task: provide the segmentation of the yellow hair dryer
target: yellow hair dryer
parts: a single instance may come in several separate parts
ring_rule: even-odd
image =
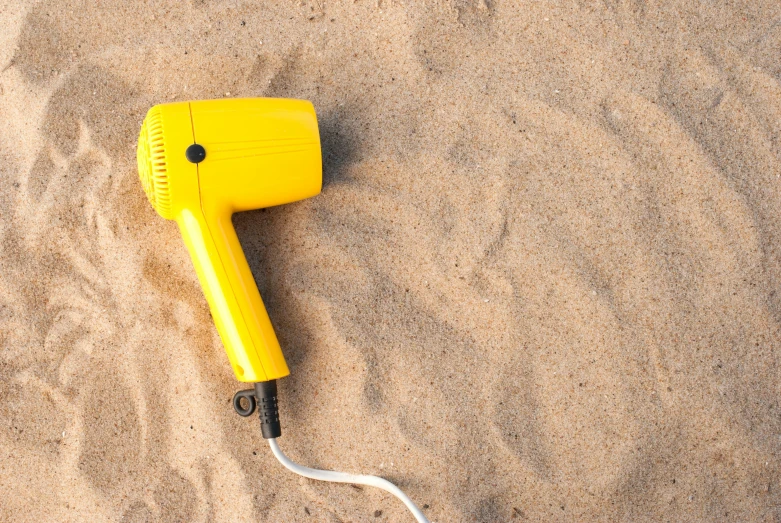
[[[158,105],[150,109],[142,125],[137,154],[140,179],[149,200],[159,214],[178,223],[235,374],[240,381],[255,382],[254,388],[234,394],[233,405],[237,413],[246,417],[258,409],[263,437],[268,440],[274,456],[289,470],[312,479],[373,486],[386,490],[403,501],[419,523],[429,523],[424,514],[399,488],[382,478],[313,469],[295,464],[283,454],[276,441],[281,435],[276,380],[290,373],[231,221],[232,213],[287,203],[317,195],[322,188],[322,161],[316,114],[311,103],[299,100],[254,98],[183,102]]]
[[[137,153],[139,174],[148,199],[159,214],[178,223],[236,377],[243,382],[262,382],[283,377],[290,373],[232,223],[232,213],[284,204],[317,195],[322,187],[322,162],[316,114],[311,103],[303,100],[255,98],[182,102],[158,105],[149,110],[141,128]]]

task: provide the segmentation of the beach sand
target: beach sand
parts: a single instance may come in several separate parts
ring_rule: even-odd
[[[163,3],[7,0],[0,8],[0,389],[0,522],[351,522],[410,522],[402,504],[382,491],[303,480],[279,466],[261,436],[257,419],[238,418],[230,399],[243,385],[234,379],[178,228],[155,214],[138,181],[135,152],[140,123],[151,105],[175,100],[267,96],[309,99],[319,112],[326,182],[321,195],[299,203],[236,215],[235,224],[292,372],[279,382],[284,451],[301,464],[384,476],[402,487],[434,522],[577,521],[781,521],[781,373],[781,4],[775,0],[732,2],[613,0],[586,2],[475,0],[428,2],[385,0],[243,2],[207,0]]]

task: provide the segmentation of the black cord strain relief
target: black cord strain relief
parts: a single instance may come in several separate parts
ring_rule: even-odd
[[[261,426],[262,435],[266,439],[277,438],[281,436],[281,426],[279,418],[279,413],[277,395],[277,384],[275,379],[268,381],[254,383],[255,393]]]

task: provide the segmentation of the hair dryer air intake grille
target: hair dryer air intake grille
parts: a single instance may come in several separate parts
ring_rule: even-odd
[[[166,163],[162,113],[158,105],[150,110],[141,127],[137,152],[139,175],[146,194],[151,204],[160,215],[167,219],[173,218],[171,211],[171,202]]]

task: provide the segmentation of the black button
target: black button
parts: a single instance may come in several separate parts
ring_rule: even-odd
[[[197,143],[191,145],[187,148],[185,153],[187,160],[193,163],[199,163],[204,160],[206,156],[206,152],[203,146]]]

